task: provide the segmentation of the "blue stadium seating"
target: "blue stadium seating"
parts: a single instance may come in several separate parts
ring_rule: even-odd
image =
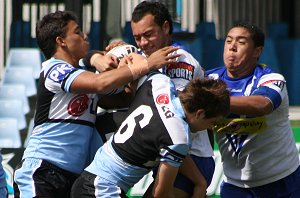
[[[125,25],[124,29],[122,33],[122,38],[125,42],[130,44],[136,46],[135,40],[132,34],[131,23],[130,21],[129,21],[125,23]]]
[[[264,49],[263,50],[259,60],[259,63],[262,63],[267,65],[271,68],[276,72],[281,72],[280,69],[279,62],[276,49],[275,47],[275,43],[274,39],[268,38],[266,38],[265,41]]]
[[[13,118],[1,117],[0,120],[0,148],[21,148],[22,144],[21,142],[20,131],[19,131],[17,123],[18,123],[17,119]]]
[[[196,25],[196,36],[201,38],[205,38],[216,39],[215,26],[216,25],[212,22],[201,22]]]
[[[17,20],[12,22],[10,32],[10,48],[13,47],[37,47],[36,39],[32,38],[31,35],[31,23],[27,21]]]
[[[101,22],[94,21],[90,23],[92,24],[91,25],[90,32],[88,35],[90,45],[90,49],[93,50],[101,50],[102,48],[101,44],[101,40],[103,37],[101,30],[101,26],[102,26]]]
[[[7,68],[12,67],[29,67],[33,69],[33,77],[36,79],[38,79],[40,75],[40,73],[42,66],[42,60],[40,50],[37,48],[29,48],[21,47],[18,47],[14,48],[10,48],[9,51],[7,60],[6,65]]]
[[[26,95],[26,89],[25,85],[21,84],[5,84],[1,86],[0,87],[0,99],[18,99],[23,101],[23,110],[25,114],[29,113],[30,111],[29,101]]]
[[[289,94],[290,104],[291,105],[300,105],[300,76],[299,78],[300,70],[300,58],[299,54],[300,50],[300,39],[280,39],[282,40],[277,40],[276,45],[277,52],[279,60],[280,66],[281,71],[287,81],[287,86]]]
[[[288,24],[284,22],[272,22],[267,25],[266,35],[268,38],[277,39],[284,39],[288,38],[289,31],[288,28]]]
[[[19,130],[25,129],[27,126],[27,124],[24,112],[23,111],[23,102],[22,100],[14,99],[0,99],[1,109],[0,114],[0,118],[12,118],[17,119],[17,123],[16,126],[17,126]]]
[[[202,51],[203,51],[202,59],[202,63],[201,63],[205,70],[207,70],[222,66],[224,65],[223,58],[224,40],[225,39],[210,39],[206,38],[208,39],[203,39],[203,47]]]
[[[6,68],[4,76],[4,83],[2,84],[21,84],[25,85],[26,89],[26,96],[28,97],[35,96],[37,93],[37,89],[35,80],[33,77],[33,72],[32,68],[28,67],[10,67]]]

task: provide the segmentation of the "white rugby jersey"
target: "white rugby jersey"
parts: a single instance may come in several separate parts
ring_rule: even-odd
[[[204,71],[197,60],[189,53],[185,46],[175,42],[170,45],[180,47],[175,53],[181,54],[181,56],[177,58],[177,62],[170,64],[163,68],[162,72],[171,78],[175,85],[177,90],[183,90],[183,89],[189,81],[193,79],[200,78],[200,79],[204,77]],[[189,153],[201,157],[209,157],[213,156],[213,150],[210,143],[208,135],[207,130],[203,130],[192,134],[192,145]]]
[[[92,163],[85,170],[105,179],[120,187],[125,191],[136,183],[153,168],[158,166],[161,161],[168,162],[171,166],[179,167],[188,152],[190,145],[190,132],[189,127],[185,119],[185,115],[178,97],[177,92],[171,80],[163,74],[154,74],[145,81],[137,91],[136,95],[129,108],[127,116],[115,134],[98,150]]]
[[[225,66],[223,67],[207,71],[207,76],[217,79],[219,78],[225,81],[230,90],[231,96],[242,96],[261,95],[269,99],[273,104],[273,111],[269,114],[265,116],[259,117],[243,115],[230,114],[224,122],[220,122],[217,128],[216,139],[221,153],[225,177],[225,181],[234,185],[242,187],[254,187],[259,186],[273,182],[283,178],[295,171],[299,165],[299,156],[295,143],[289,119],[289,106],[286,82],[283,76],[277,73],[272,72],[270,68],[263,65],[258,65],[252,74],[241,78],[231,78],[227,75]]]
[[[46,160],[55,165],[68,171],[75,173],[81,173],[86,166],[89,150],[89,144],[94,131],[94,125],[96,114],[96,106],[98,99],[97,94],[76,94],[70,93],[70,88],[74,79],[85,70],[76,68],[69,64],[59,59],[51,58],[43,63],[39,81],[39,85],[37,97],[37,105],[34,122],[34,128],[27,147],[22,158],[37,158]]]

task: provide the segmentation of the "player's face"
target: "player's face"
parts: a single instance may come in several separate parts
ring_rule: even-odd
[[[189,126],[191,127],[191,131],[194,132],[200,131],[203,130],[210,128],[212,128],[212,127],[216,122],[217,121],[221,118],[218,117],[216,118],[211,118],[205,119],[205,118],[198,121],[193,127]]]
[[[198,110],[197,112],[189,114],[186,115],[188,120],[191,131],[191,132],[195,132],[207,129],[208,128],[212,128],[212,126],[221,118],[219,117],[207,118],[206,119],[204,110]]]
[[[67,30],[66,37],[63,39],[65,44],[63,47],[66,47],[66,50],[69,52],[73,59],[77,61],[78,63],[79,59],[80,59],[86,56],[89,46],[88,38],[86,34],[83,33],[80,29],[78,25],[75,21],[70,21],[67,26]]]
[[[224,46],[224,51],[223,55],[224,63],[227,68],[228,74],[231,77],[240,77],[248,74],[252,72],[253,68],[255,67],[261,51],[263,47],[255,47],[253,41],[249,32],[245,28],[239,27],[235,27],[230,30],[227,35]]]
[[[154,16],[150,14],[146,14],[140,21],[136,22],[131,22],[131,26],[133,34],[134,37],[137,45],[147,56],[149,56],[154,52],[168,45],[170,41],[169,29],[169,25],[167,21],[166,20],[162,27],[156,24],[154,20]]]

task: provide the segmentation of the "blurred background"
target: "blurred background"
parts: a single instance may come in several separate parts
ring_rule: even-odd
[[[130,26],[131,14],[134,8],[142,0],[0,0],[0,102],[1,106],[0,115],[0,147],[2,151],[4,168],[7,174],[8,187],[11,197],[13,197],[12,180],[14,167],[19,162],[32,130],[36,96],[36,87],[42,62],[44,58],[37,47],[35,32],[36,22],[41,19],[44,15],[57,10],[71,10],[77,14],[81,28],[89,36],[90,48],[101,50],[110,42],[117,39],[121,39],[131,44],[135,45]],[[290,103],[290,118],[293,128],[295,139],[300,151],[300,107],[300,80],[300,27],[297,23],[300,19],[300,0],[161,0],[168,8],[173,18],[174,24],[174,40],[186,46],[203,67],[207,69],[223,66],[223,52],[224,38],[228,29],[237,21],[246,21],[256,24],[264,30],[266,37],[264,50],[258,62],[268,65],[276,71],[281,73],[286,77]],[[212,197],[219,197],[219,186],[223,176],[220,155],[216,144],[215,157],[216,171],[211,185],[208,190],[208,194]],[[142,195],[152,177],[148,175],[143,179],[127,194],[132,197]],[[17,102],[15,99],[23,100]]]
[[[174,39],[187,46],[195,57],[205,69],[217,67],[223,64],[222,55],[224,36],[227,30],[234,22],[242,20],[254,23],[262,28],[265,32],[267,37],[264,52],[262,55],[260,62],[267,64],[283,74],[287,79],[291,105],[300,105],[300,78],[296,78],[300,71],[300,55],[300,26],[296,24],[300,19],[300,1],[296,0],[181,0],[161,0],[169,9],[172,15],[174,22]],[[36,22],[46,14],[58,10],[72,10],[77,14],[83,31],[87,33],[91,42],[91,49],[102,49],[113,39],[122,39],[134,45],[135,43],[131,34],[130,21],[133,8],[142,0],[0,0],[0,72],[2,73],[7,61],[7,57],[9,49],[17,47],[37,47],[35,39],[35,28]]]

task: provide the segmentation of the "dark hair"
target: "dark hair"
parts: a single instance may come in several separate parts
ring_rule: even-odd
[[[75,14],[73,12],[67,11],[57,11],[53,13],[50,13],[44,16],[41,21],[38,22],[36,28],[36,34],[37,42],[39,47],[43,53],[46,59],[50,58],[55,54],[56,50],[56,39],[59,35],[60,36],[64,38],[66,36],[67,28],[66,28],[69,21],[73,21],[72,20],[77,22],[77,18]]]
[[[136,6],[132,14],[132,18],[131,21],[136,23],[137,22],[141,20],[146,14],[150,14],[154,16],[154,19],[155,23],[161,27],[165,23],[163,22],[168,21],[169,23],[170,29],[169,34],[172,34],[173,32],[173,23],[172,18],[168,10],[165,6],[165,5],[159,2],[156,2],[144,1],[142,2]]]
[[[230,29],[237,27],[241,27],[247,29],[247,30],[250,34],[252,39],[254,42],[255,47],[257,47],[264,46],[264,42],[265,38],[264,32],[257,26],[253,24],[251,24],[247,22],[238,22],[234,24]]]
[[[230,95],[225,82],[219,79],[203,78],[205,79],[195,79],[190,81],[182,92],[179,93],[180,100],[184,107],[187,112],[191,113],[195,112],[199,109],[204,109],[206,119],[221,116],[225,117],[229,113],[230,105]]]

